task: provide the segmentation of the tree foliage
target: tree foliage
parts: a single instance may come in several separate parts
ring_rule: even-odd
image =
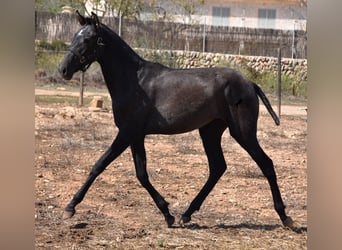
[[[178,6],[184,11],[186,15],[192,15],[196,14],[196,7],[205,3],[205,0],[169,0]]]
[[[57,13],[62,11],[62,7],[67,5],[70,6],[75,9],[83,9],[85,4],[85,1],[83,0],[35,0],[35,9],[38,11],[46,11],[50,12]]]
[[[154,0],[150,1],[142,0],[106,0],[106,12],[111,11],[116,16],[122,15],[123,17],[138,18],[143,10],[147,8],[153,13],[160,15],[160,5],[166,1]],[[67,5],[75,9],[79,9],[81,13],[86,13],[85,6],[87,0],[35,0],[35,9],[39,11],[61,12],[63,6]],[[196,13],[196,7],[199,5],[204,4],[205,0],[166,0],[175,5],[177,10],[178,14],[184,14],[189,16]],[[92,0],[94,4],[99,3],[101,0]],[[164,15],[168,14],[165,10]]]
[[[142,9],[143,3],[145,1],[141,0],[107,0],[108,6],[117,13],[118,16],[120,12],[122,16],[127,17],[138,17]]]

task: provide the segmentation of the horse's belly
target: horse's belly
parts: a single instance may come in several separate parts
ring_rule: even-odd
[[[168,111],[161,110],[151,115],[146,125],[146,134],[175,134],[188,132],[201,127],[207,124],[213,120],[223,118],[218,114],[217,110],[210,107],[202,107],[194,110],[186,106],[182,107],[184,108],[179,108],[173,111],[168,110]]]

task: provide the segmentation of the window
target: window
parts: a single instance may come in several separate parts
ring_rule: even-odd
[[[230,9],[231,8],[223,7],[213,7],[212,10],[212,25],[219,26],[227,26],[229,25]]]
[[[258,12],[258,26],[259,28],[263,28],[274,29],[275,28],[276,10],[274,9],[259,9]]]

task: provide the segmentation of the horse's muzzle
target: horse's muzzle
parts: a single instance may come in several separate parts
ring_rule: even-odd
[[[58,68],[59,73],[60,73],[63,78],[63,79],[68,80],[70,80],[72,77],[74,75],[69,73],[71,72],[67,69],[68,68],[62,65],[61,64]]]

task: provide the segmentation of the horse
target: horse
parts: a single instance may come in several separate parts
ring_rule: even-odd
[[[229,68],[208,68],[180,69],[170,68],[158,63],[147,61],[140,56],[122,39],[112,30],[100,21],[97,15],[93,12],[88,18],[76,11],[81,28],[76,32],[69,48],[59,66],[59,71],[64,79],[70,80],[76,71],[85,71],[95,60],[99,63],[108,90],[111,97],[114,122],[118,129],[118,133],[109,147],[95,163],[85,181],[65,209],[63,218],[70,218],[76,213],[75,206],[81,202],[94,181],[105,169],[114,160],[130,146],[137,178],[150,195],[164,217],[168,227],[172,227],[175,221],[175,216],[171,215],[168,208],[169,204],[150,182],[146,167],[146,153],[144,143],[145,136],[152,134],[162,134],[169,135],[183,133],[198,129],[208,161],[209,169],[209,177],[202,188],[181,217],[179,222],[183,225],[190,222],[192,214],[199,210],[205,199],[214,187],[227,168],[221,145],[221,138],[224,131],[228,128],[231,136],[244,148],[259,167],[268,181],[271,191],[275,209],[285,227],[292,227],[293,223],[292,218],[286,215],[285,208],[278,185],[273,163],[261,147],[257,139],[257,122],[259,114],[259,98],[261,99],[277,125],[281,124],[262,89],[239,72]]]

